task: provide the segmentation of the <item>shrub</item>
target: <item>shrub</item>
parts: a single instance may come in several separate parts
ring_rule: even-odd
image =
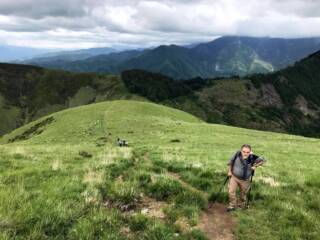
[[[113,200],[122,204],[128,204],[133,202],[139,198],[140,196],[137,186],[138,185],[134,182],[123,182],[115,181],[111,186],[111,191],[109,195],[111,198]]]
[[[130,218],[129,223],[130,230],[135,231],[141,231],[146,229],[148,222],[148,218],[142,214],[141,213],[137,213],[139,214],[134,215]]]
[[[146,172],[143,172],[139,173],[136,177],[136,178],[140,186],[143,187],[147,186],[151,181],[151,174],[150,174]]]
[[[187,205],[193,205],[197,206],[201,209],[206,209],[208,203],[205,197],[196,192],[191,192],[187,190],[185,190],[181,192],[175,197],[175,202],[176,204]]]
[[[178,194],[183,191],[183,189],[180,183],[174,180],[164,177],[159,177],[155,182],[150,185],[149,190],[150,193],[152,197],[156,198],[158,200],[165,200],[172,196],[174,196]]]

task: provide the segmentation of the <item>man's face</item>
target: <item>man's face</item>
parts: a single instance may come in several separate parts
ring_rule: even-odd
[[[249,156],[251,151],[250,148],[244,147],[241,149],[241,152],[243,159],[249,158],[247,157]]]

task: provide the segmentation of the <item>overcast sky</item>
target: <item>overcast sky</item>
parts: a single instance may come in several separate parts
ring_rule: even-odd
[[[218,36],[227,35],[263,36],[278,37],[303,37],[320,36],[320,0],[171,0],[152,1],[148,0],[0,0],[0,44],[4,44],[42,48],[83,48],[107,46],[112,47],[147,47],[156,45],[173,43],[178,44],[185,44],[203,41],[209,41]]]

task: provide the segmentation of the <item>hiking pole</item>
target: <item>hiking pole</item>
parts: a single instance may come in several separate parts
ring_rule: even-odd
[[[252,181],[254,174],[254,170],[252,170],[252,172],[250,180],[250,186],[248,192],[247,199],[246,208],[248,208],[249,207],[250,195],[251,190],[252,186]]]
[[[252,180],[255,172],[253,169],[252,172],[250,180],[250,186],[248,192],[246,206],[247,209],[249,207],[250,195],[251,190],[252,186]],[[252,166],[256,167],[261,165],[262,164],[263,164],[263,162],[261,163],[255,164]],[[264,162],[267,161],[263,158],[265,157],[261,157]]]
[[[223,188],[227,182],[229,180],[230,176],[227,176],[223,183],[223,184],[220,188],[216,195],[213,197],[213,201],[217,201],[216,200],[221,192]]]

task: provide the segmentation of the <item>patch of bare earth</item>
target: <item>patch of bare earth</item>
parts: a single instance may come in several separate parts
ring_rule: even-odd
[[[138,201],[133,209],[128,210],[124,210],[122,209],[123,214],[127,215],[134,215],[140,213],[148,217],[153,218],[159,219],[165,221],[166,216],[163,210],[167,205],[169,204],[163,201],[157,201],[156,199],[148,197],[149,196],[144,196]],[[120,231],[125,237],[126,235],[126,239],[135,239],[136,235],[132,232],[128,226],[124,225],[121,229]]]
[[[155,199],[146,196],[141,199],[141,200],[138,207],[139,208],[141,213],[150,217],[154,217],[160,219],[165,219],[165,213],[163,212],[163,208],[167,206],[169,204],[163,201],[158,201]]]
[[[227,207],[225,204],[217,203],[209,203],[207,210],[202,212],[200,218],[199,224],[196,227],[204,233],[208,239],[213,240],[231,240],[235,239],[234,231],[236,224],[236,220],[231,214],[227,212]],[[168,172],[169,176],[179,181],[182,185],[195,192],[200,192],[206,197],[208,197],[208,194],[191,186],[187,183],[182,180],[180,176],[176,173]]]
[[[234,233],[234,229],[236,224],[236,222],[234,218],[231,214],[226,211],[226,205],[219,203],[210,203],[207,210],[201,214],[200,221],[198,227],[210,240],[231,240],[235,239]]]

